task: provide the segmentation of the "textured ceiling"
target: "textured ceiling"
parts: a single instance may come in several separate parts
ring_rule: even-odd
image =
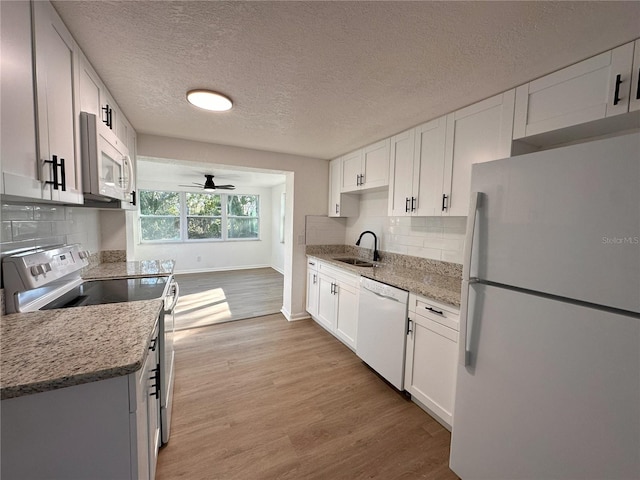
[[[500,92],[640,36],[640,2],[269,2],[53,1],[55,7],[136,130],[140,132],[323,158],[331,158]],[[205,87],[227,93],[235,102],[234,110],[220,115],[198,110],[185,101],[186,90]]]

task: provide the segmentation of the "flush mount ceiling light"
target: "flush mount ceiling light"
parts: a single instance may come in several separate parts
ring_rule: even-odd
[[[207,90],[200,90],[192,90],[187,93],[187,100],[192,104],[200,108],[212,111],[227,111],[231,109],[233,105],[231,100],[227,97],[219,93]]]

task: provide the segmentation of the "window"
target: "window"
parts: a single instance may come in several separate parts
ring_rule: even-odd
[[[152,241],[215,241],[260,239],[259,195],[249,195],[148,191],[140,191],[140,222],[141,238],[143,242]]]
[[[228,195],[227,208],[227,236],[229,239],[244,238],[259,238],[258,200],[258,196],[254,195]]]
[[[187,239],[222,239],[222,211],[221,196],[213,194],[187,193],[186,197],[187,213],[186,211],[187,225]]]
[[[150,241],[167,240],[179,240],[181,231],[180,212],[180,195],[176,192],[152,191],[140,191],[140,222],[142,235],[142,239]]]

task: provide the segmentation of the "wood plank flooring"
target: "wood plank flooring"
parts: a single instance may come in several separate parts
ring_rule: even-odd
[[[254,269],[188,274],[177,274],[176,278],[180,287],[180,296],[176,309],[176,329],[181,329],[197,327],[280,312],[282,307],[283,275],[271,268]]]
[[[289,322],[278,314],[178,332],[176,342],[176,377],[171,438],[168,445],[160,450],[156,479],[161,480],[185,478],[231,480],[304,479],[332,480],[339,479],[457,479],[448,466],[450,434],[432,418],[385,383],[358,359],[354,353],[311,320]]]

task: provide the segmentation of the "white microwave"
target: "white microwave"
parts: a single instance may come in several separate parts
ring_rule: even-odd
[[[112,130],[93,114],[81,111],[80,116],[81,150],[82,164],[83,191],[86,199],[107,201],[114,199],[129,202],[133,194],[133,166],[126,146],[115,134]]]

